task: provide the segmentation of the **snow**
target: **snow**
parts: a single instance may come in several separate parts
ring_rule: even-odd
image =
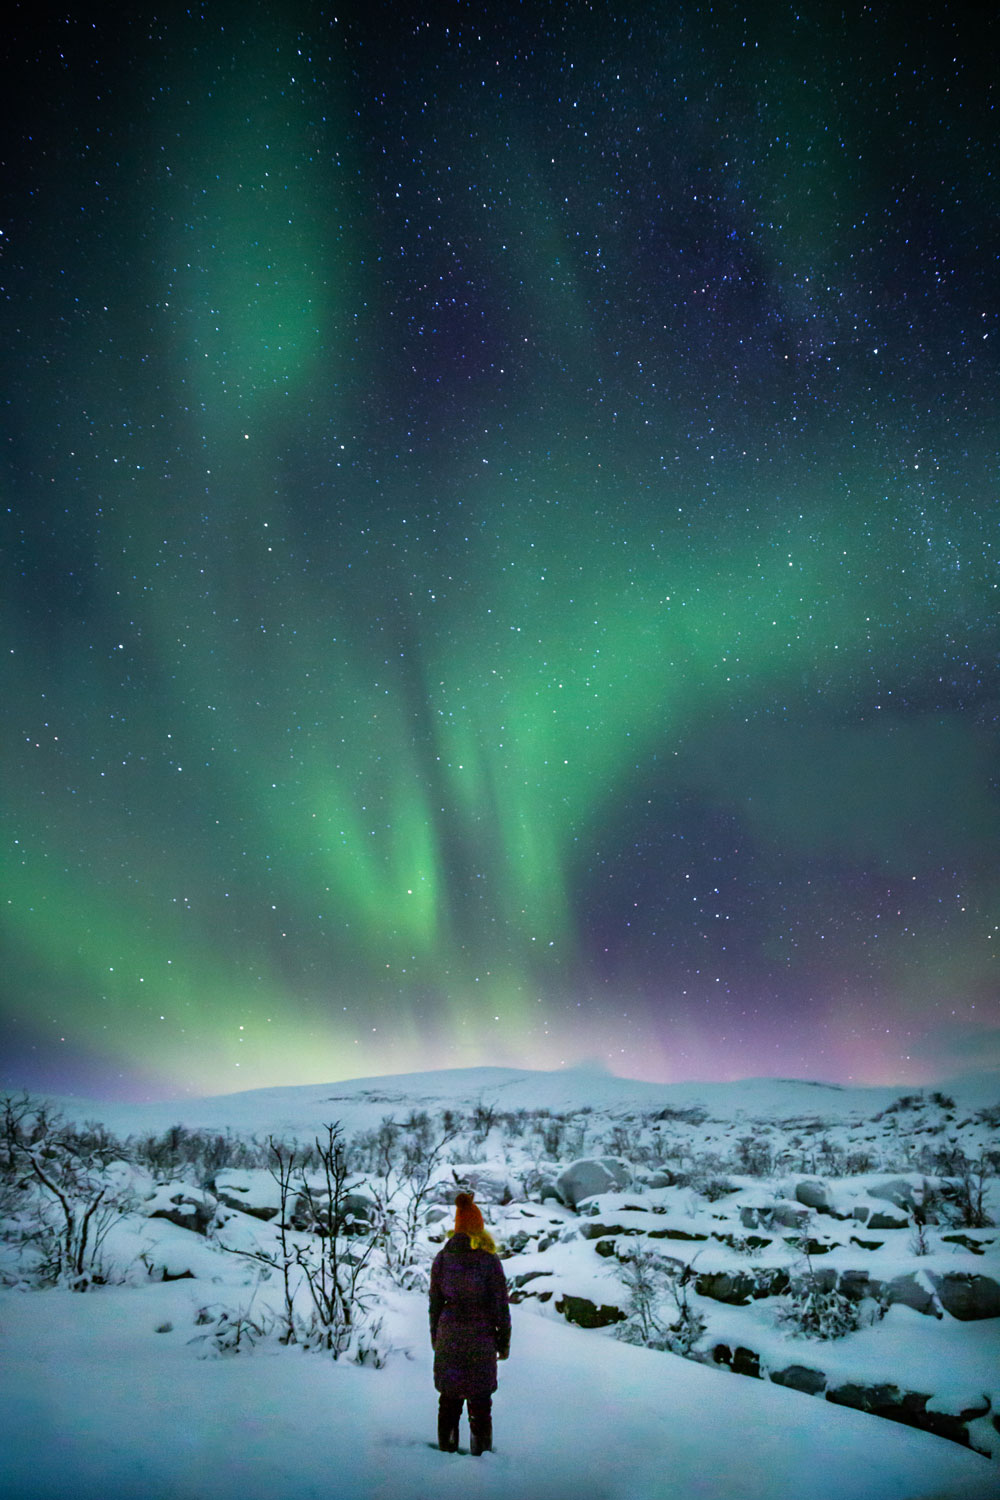
[[[485,1067],[356,1079],[333,1084],[264,1089],[197,1099],[185,1098],[153,1103],[108,1103],[69,1097],[53,1100],[70,1120],[100,1119],[115,1134],[163,1130],[175,1124],[211,1130],[288,1135],[313,1133],[333,1116],[349,1131],[371,1128],[399,1107],[429,1108],[450,1105],[469,1108],[481,1100],[504,1110],[547,1108],[554,1111],[589,1108],[603,1112],[701,1107],[731,1119],[783,1119],[814,1114],[836,1121],[883,1110],[902,1092],[898,1086],[851,1086],[767,1078],[722,1082],[646,1083],[585,1067],[548,1071]],[[988,1071],[937,1085],[966,1110],[997,1103],[1000,1098],[1000,1072]]]
[[[745,1178],[720,1168],[736,1191],[712,1202],[690,1185],[648,1188],[639,1170],[633,1187],[589,1199],[579,1213],[552,1201],[495,1202],[533,1164],[528,1146],[494,1129],[463,1169],[479,1176],[481,1201],[501,1245],[525,1230],[530,1242],[503,1263],[527,1298],[512,1308],[514,1336],[494,1405],[496,1450],[480,1459],[438,1452],[425,1295],[380,1283],[383,1342],[393,1350],[379,1369],[265,1339],[239,1356],[219,1356],[206,1315],[278,1295],[275,1281],[258,1287],[258,1265],[244,1254],[277,1245],[278,1223],[223,1208],[209,1237],[148,1213],[200,1188],[115,1162],[106,1173],[133,1193],[134,1209],[106,1235],[110,1260],[133,1268],[125,1284],[87,1292],[0,1290],[0,1402],[6,1429],[0,1452],[0,1494],[14,1500],[439,1500],[641,1500],[993,1500],[1000,1489],[997,1463],[944,1439],[763,1380],[618,1341],[612,1327],[588,1330],[569,1325],[556,1306],[563,1294],[621,1306],[621,1262],[598,1254],[586,1232],[602,1224],[628,1231],[619,1248],[650,1246],[703,1272],[790,1267],[789,1228],[760,1231],[772,1241],[749,1261],[738,1245],[742,1208],[794,1205],[794,1186],[806,1176],[823,1186],[837,1214],[876,1201],[879,1184],[907,1175],[888,1170],[832,1180],[817,1171]],[[122,1138],[184,1125],[253,1136],[311,1136],[333,1118],[350,1134],[417,1111],[495,1104],[501,1109],[589,1111],[573,1123],[599,1158],[603,1133],[631,1113],[703,1108],[706,1120],[663,1122],[663,1141],[724,1159],[747,1130],[806,1152],[821,1133],[843,1149],[892,1137],[896,1117],[871,1124],[900,1092],[767,1080],[731,1085],[647,1085],[578,1069],[551,1075],[483,1068],[144,1106],[62,1102],[67,1118],[98,1119]],[[699,1296],[708,1345],[750,1346],[772,1372],[795,1364],[824,1370],[829,1383],[896,1384],[929,1394],[928,1410],[951,1413],[975,1408],[987,1391],[998,1411],[999,1319],[937,1319],[895,1302],[882,1321],[836,1340],[808,1340],[780,1323],[778,1297],[732,1306]],[[851,1218],[814,1214],[809,1229],[836,1244],[815,1263],[839,1271],[866,1267],[873,1278],[953,1271],[997,1274],[996,1230],[982,1231],[980,1255],[928,1229],[931,1254],[915,1258],[907,1229],[868,1232]],[[273,1178],[258,1169],[225,1169],[215,1179],[230,1201],[277,1207]],[[942,1119],[929,1110],[901,1123],[937,1142]],[[567,1149],[564,1159],[533,1163],[553,1178],[580,1151]],[[996,1432],[972,1423],[973,1442],[995,1448]],[[983,1149],[983,1129],[966,1121],[962,1141]],[[441,1175],[445,1184],[471,1142],[466,1138]],[[853,1232],[882,1242],[876,1251],[850,1244]]]
[[[392,1312],[394,1341],[406,1347],[378,1371],[278,1347],[237,1358],[198,1360],[189,1345],[201,1292],[196,1283],[180,1282],[123,1292],[0,1294],[3,1335],[3,1405],[7,1434],[0,1457],[0,1491],[21,1500],[285,1500],[424,1500],[475,1495],[487,1500],[663,1500],[665,1496],[772,1500],[805,1494],[813,1500],[984,1500],[995,1492],[996,1471],[983,1459],[939,1439],[767,1385],[552,1323],[515,1306],[512,1349],[494,1405],[496,1451],[479,1459],[438,1453],[433,1443],[436,1411],[423,1297],[398,1293]]]

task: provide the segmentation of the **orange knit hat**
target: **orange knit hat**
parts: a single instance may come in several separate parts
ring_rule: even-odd
[[[482,1215],[471,1194],[466,1192],[461,1192],[456,1197],[455,1232],[471,1236],[483,1234],[485,1226]]]

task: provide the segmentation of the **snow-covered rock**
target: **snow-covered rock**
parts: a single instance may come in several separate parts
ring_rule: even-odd
[[[810,1178],[797,1181],[794,1191],[797,1202],[815,1211],[826,1214],[832,1213],[834,1207],[830,1187],[825,1181],[815,1178]]]
[[[923,1203],[925,1192],[924,1178],[915,1176],[896,1178],[873,1182],[868,1187],[869,1197],[890,1202],[910,1214],[917,1205]]]
[[[212,1188],[219,1201],[229,1207],[265,1221],[271,1220],[278,1214],[280,1207],[280,1191],[278,1183],[270,1172],[262,1169],[231,1170],[227,1169],[216,1173],[212,1183]]]
[[[741,1223],[747,1228],[769,1228],[780,1226],[794,1230],[801,1230],[809,1223],[810,1209],[800,1203],[794,1203],[787,1201],[776,1200],[758,1205],[742,1205],[740,1212]]]
[[[457,1163],[449,1166],[431,1187],[430,1196],[433,1202],[452,1206],[459,1191],[470,1192],[480,1205],[495,1204],[499,1205],[511,1202],[518,1194],[516,1185],[503,1165],[494,1163]]]
[[[151,1219],[160,1218],[204,1236],[216,1215],[217,1199],[209,1193],[185,1183],[169,1182],[160,1185],[148,1196],[142,1206],[144,1214]]]
[[[571,1163],[558,1175],[555,1185],[562,1203],[576,1210],[584,1200],[617,1189],[625,1188],[630,1184],[633,1175],[631,1166],[619,1157],[581,1158]]]

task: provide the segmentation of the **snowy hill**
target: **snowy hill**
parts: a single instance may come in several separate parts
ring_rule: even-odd
[[[701,1107],[718,1118],[783,1120],[810,1115],[838,1121],[872,1116],[904,1092],[922,1092],[893,1085],[852,1087],[807,1081],[760,1078],[727,1082],[659,1084],[621,1078],[596,1067],[585,1066],[551,1072],[490,1067],[446,1070],[357,1079],[328,1084],[270,1088],[203,1098],[186,1098],[154,1103],[111,1103],[68,1097],[54,1101],[71,1120],[99,1119],[117,1134],[161,1130],[178,1123],[191,1128],[245,1132],[311,1133],[335,1117],[349,1130],[369,1128],[395,1109],[453,1107],[468,1110],[481,1100],[505,1111],[545,1108],[560,1111],[594,1110],[610,1114]],[[1000,1101],[1000,1073],[979,1073],[935,1085],[969,1110]]]

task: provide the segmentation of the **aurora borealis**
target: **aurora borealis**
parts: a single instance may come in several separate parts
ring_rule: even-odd
[[[596,1058],[620,1074],[663,1080],[767,1075],[921,1083],[1000,1060],[1000,922],[997,133],[992,61],[996,23],[957,6],[592,5],[528,0],[523,5],[198,5],[17,13],[6,42],[13,111],[3,170],[2,1011],[3,1076],[17,1085],[115,1097],[171,1096],[488,1062],[547,1068]]]

